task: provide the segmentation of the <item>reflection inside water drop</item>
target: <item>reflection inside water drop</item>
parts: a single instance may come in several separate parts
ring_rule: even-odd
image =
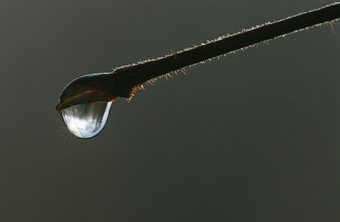
[[[63,118],[65,124],[69,131],[74,135],[80,138],[90,138],[95,136],[102,130],[106,123],[110,110],[112,104],[112,100],[111,102],[106,102],[85,104],[81,104],[72,106],[64,109],[60,111]]]

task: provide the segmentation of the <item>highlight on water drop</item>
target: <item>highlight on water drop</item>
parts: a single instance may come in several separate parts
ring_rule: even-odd
[[[80,104],[71,106],[60,111],[65,124],[68,129],[74,136],[85,139],[91,138],[99,134],[104,127],[107,121],[113,101],[109,102],[103,102],[84,104]]]

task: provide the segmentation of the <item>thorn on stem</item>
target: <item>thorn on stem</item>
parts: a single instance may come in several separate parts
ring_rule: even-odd
[[[331,21],[329,22],[332,30],[333,34],[335,34],[335,30],[333,26],[333,22]]]

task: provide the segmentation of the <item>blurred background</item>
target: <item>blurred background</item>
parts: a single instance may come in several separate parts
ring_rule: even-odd
[[[186,70],[187,76],[179,75],[168,81],[164,79],[136,94],[130,103],[121,98],[114,104],[106,127],[100,135],[90,140],[80,140],[68,134],[55,108],[60,93],[69,81],[83,74],[110,71],[115,67],[166,54],[223,35],[329,4],[334,1],[306,0],[254,0],[235,1],[216,0],[156,1],[151,0],[49,1],[38,0],[24,1],[1,0],[0,5],[0,90],[2,101],[0,112],[1,127],[0,154],[0,221],[49,221],[273,221],[339,221],[340,150],[339,105],[340,22],[334,23],[335,35],[328,24],[283,38]]]

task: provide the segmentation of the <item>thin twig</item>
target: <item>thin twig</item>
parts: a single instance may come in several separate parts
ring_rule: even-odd
[[[312,27],[313,26],[331,22],[340,18],[340,3],[337,2],[321,8],[313,10],[270,23],[269,22],[229,36],[220,37],[205,44],[185,49],[179,52],[175,52],[160,58],[149,60],[135,64],[120,67],[114,70],[113,74],[119,79],[121,84],[133,88],[137,85],[140,85],[147,81],[171,72],[178,70],[182,71],[184,74],[183,68],[202,62],[215,57],[250,47],[262,42],[270,40]],[[130,95],[121,95],[125,97]]]

